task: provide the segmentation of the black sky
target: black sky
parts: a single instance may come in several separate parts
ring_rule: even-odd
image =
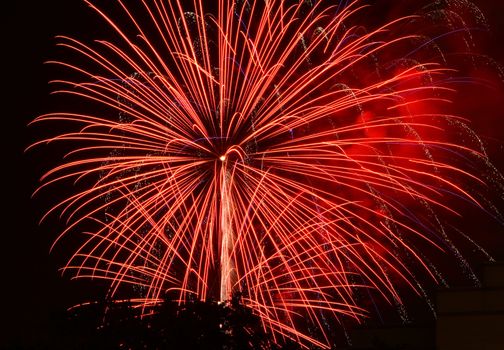
[[[51,328],[57,327],[55,320],[60,312],[70,305],[92,298],[92,290],[86,282],[69,282],[67,277],[61,278],[57,270],[64,261],[57,253],[49,256],[48,249],[55,234],[47,224],[39,228],[37,221],[50,203],[42,199],[29,199],[37,184],[37,180],[48,167],[55,164],[55,159],[48,163],[44,157],[51,157],[43,152],[24,153],[24,149],[37,138],[37,131],[26,126],[37,115],[54,110],[55,100],[49,97],[50,88],[46,82],[57,77],[43,62],[56,56],[54,35],[64,34],[82,38],[91,38],[102,30],[97,24],[97,17],[81,0],[20,0],[3,3],[1,11],[2,35],[0,76],[2,93],[2,107],[0,111],[2,133],[2,184],[3,194],[2,227],[0,231],[0,249],[1,263],[0,288],[2,295],[0,313],[3,325],[0,329],[0,348],[33,348],[47,343]],[[493,33],[488,36],[485,50],[503,63],[504,51],[501,46],[504,41],[504,2],[493,0],[474,1],[486,14]],[[494,162],[504,164],[503,152],[497,153],[502,142],[495,142]],[[490,128],[504,129],[504,122],[496,121]]]

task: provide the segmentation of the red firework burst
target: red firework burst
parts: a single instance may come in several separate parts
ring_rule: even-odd
[[[35,122],[56,121],[76,128],[38,143],[69,140],[75,149],[68,154],[66,162],[44,175],[45,186],[70,179],[82,183],[80,190],[50,209],[68,217],[69,225],[59,238],[83,227],[94,227],[63,269],[74,271],[76,276],[109,279],[111,297],[132,293],[131,284],[139,294],[131,299],[145,307],[157,304],[166,292],[182,303],[191,294],[202,300],[213,298],[227,302],[236,291],[276,339],[290,338],[303,344],[330,347],[331,340],[324,330],[327,319],[361,318],[367,312],[354,296],[358,289],[371,288],[389,302],[402,303],[398,287],[405,284],[421,295],[420,274],[437,281],[442,278],[423,250],[426,246],[462,257],[449,238],[438,215],[457,215],[450,202],[465,200],[481,206],[472,188],[483,183],[471,164],[487,160],[483,151],[448,135],[471,134],[460,118],[447,112],[453,90],[452,71],[426,55],[423,49],[436,43],[407,29],[419,17],[402,17],[371,31],[351,24],[361,11],[361,1],[331,3],[298,1],[219,1],[213,15],[201,0],[184,7],[180,1],[141,1],[142,17],[117,0],[137,37],[129,35],[110,17],[86,0],[120,36],[120,43],[100,41],[91,46],[69,37],[60,37],[60,45],[83,57],[81,63],[52,62],[80,74],[79,81],[56,81],[63,86],[58,92],[75,96],[96,109],[96,115],[73,111],[39,116]],[[314,335],[305,330],[308,322],[320,330]]]

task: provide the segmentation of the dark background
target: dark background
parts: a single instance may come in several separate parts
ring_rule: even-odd
[[[55,219],[39,226],[37,222],[52,202],[46,197],[30,199],[31,194],[36,189],[39,177],[55,163],[55,159],[51,159],[51,152],[24,152],[25,148],[40,137],[37,130],[26,125],[37,115],[55,110],[56,100],[49,96],[51,89],[46,82],[59,76],[43,62],[49,59],[58,58],[54,36],[63,34],[89,40],[105,31],[98,18],[81,0],[26,0],[3,3],[1,11],[2,35],[1,55],[3,63],[0,67],[2,108],[0,109],[2,185],[0,189],[2,198],[2,226],[0,230],[0,253],[1,261],[0,288],[2,295],[0,302],[0,348],[24,348],[43,347],[58,327],[62,312],[68,307],[80,302],[91,300],[101,294],[101,287],[85,281],[70,281],[67,276],[62,277],[58,270],[64,262],[61,253],[48,254],[50,245],[60,227]],[[504,62],[504,1],[480,0],[475,2],[485,14],[491,29],[480,48],[500,62]],[[495,115],[487,121],[483,118],[477,122],[478,131],[491,145],[492,159],[500,169],[504,169],[504,153],[500,136],[504,127],[503,115],[504,101],[494,101]],[[480,227],[480,223],[473,223],[472,231]],[[497,244],[502,244],[502,240],[496,240]]]

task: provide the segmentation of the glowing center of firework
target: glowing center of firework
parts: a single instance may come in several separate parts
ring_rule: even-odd
[[[223,162],[226,160],[226,156],[224,155],[222,155],[218,158]]]

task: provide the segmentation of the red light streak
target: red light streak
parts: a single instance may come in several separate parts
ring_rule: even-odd
[[[210,298],[228,301],[234,292],[243,292],[242,302],[256,313],[277,340],[287,337],[306,345],[331,346],[320,315],[342,322],[343,317],[359,319],[367,315],[354,296],[356,288],[373,288],[388,301],[402,302],[396,286],[404,284],[421,293],[404,256],[410,256],[434,282],[439,278],[412,242],[422,241],[436,250],[444,250],[439,227],[408,211],[408,205],[423,207],[425,212],[457,215],[448,202],[458,196],[480,206],[466,184],[483,183],[476,174],[464,168],[455,154],[484,157],[477,150],[446,137],[450,122],[461,118],[441,112],[454,89],[441,82],[452,71],[436,62],[419,62],[377,74],[371,68],[358,71],[381,55],[417,36],[413,35],[393,36],[393,28],[415,17],[402,17],[368,33],[347,24],[362,9],[356,0],[341,11],[319,2],[307,11],[302,3],[290,5],[277,0],[239,4],[220,0],[216,16],[206,15],[203,1],[194,0],[192,12],[185,12],[180,1],[142,2],[148,18],[142,19],[118,1],[139,37],[132,38],[109,16],[87,1],[123,40],[119,44],[101,40],[89,45],[68,37],[59,37],[59,45],[80,55],[87,64],[51,61],[83,76],[83,81],[57,80],[58,92],[104,108],[93,115],[75,112],[52,113],[38,117],[35,122],[69,122],[77,125],[76,129],[34,144],[68,141],[76,148],[67,155],[67,160],[43,176],[43,187],[71,179],[76,182],[93,182],[48,210],[66,217],[69,225],[56,241],[92,221],[100,228],[90,233],[65,267],[79,277],[109,279],[111,297],[128,284],[144,287],[145,293],[135,300],[140,306],[153,306],[168,290],[176,300],[185,301],[190,293],[205,301]],[[321,329],[318,340],[300,326],[305,318]]]

